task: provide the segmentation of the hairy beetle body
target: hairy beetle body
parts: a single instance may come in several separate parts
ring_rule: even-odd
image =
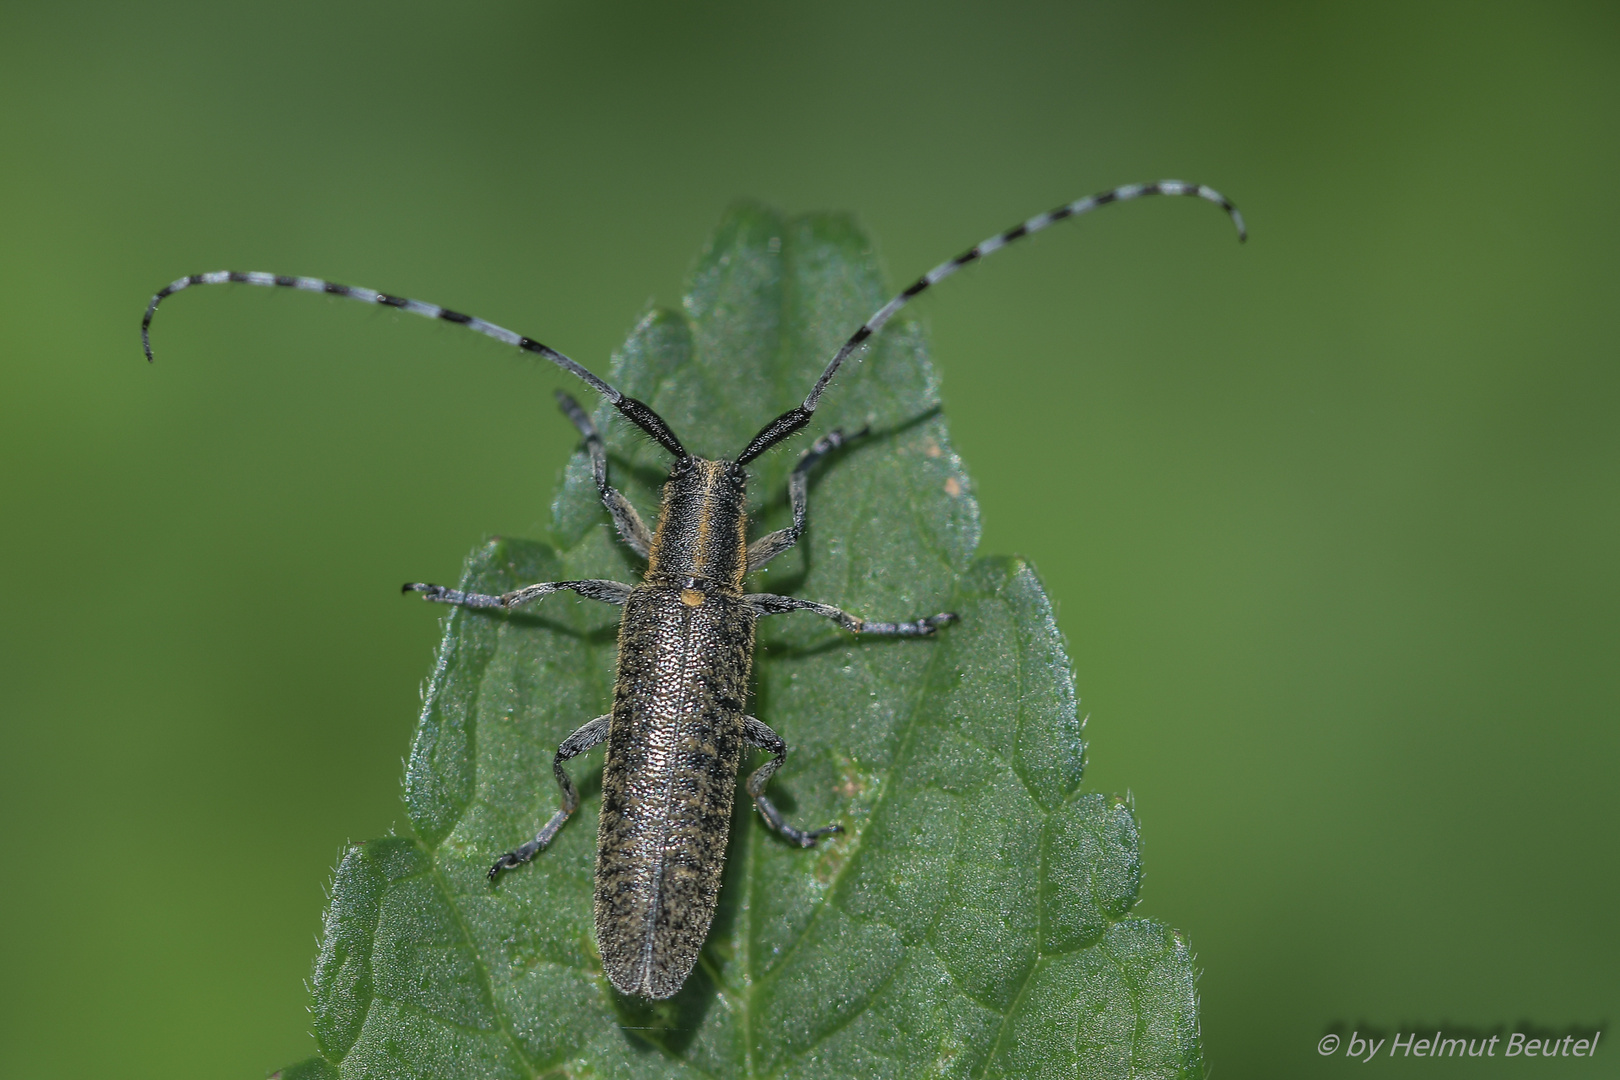
[[[662,999],[677,990],[693,967],[713,917],[717,901],[744,738],[744,719],[756,619],[739,598],[711,594],[693,607],[676,587],[646,586],[632,593],[621,624],[618,672],[603,776],[595,887],[595,924],[605,972],[619,990]]]
[[[741,596],[746,560],[743,470],[720,462],[692,459],[667,484],[644,583],[626,600],[619,637],[618,667],[603,776],[595,888],[595,924],[605,972],[619,990],[652,998],[668,997],[681,986],[695,963],[716,908],[744,739],[745,714],[757,616]]]

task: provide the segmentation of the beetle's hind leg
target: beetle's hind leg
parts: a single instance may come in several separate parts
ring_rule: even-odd
[[[957,621],[958,616],[951,612],[944,612],[905,622],[883,622],[864,619],[832,606],[802,599],[774,594],[748,594],[744,598],[761,616],[786,613],[794,611],[806,611],[831,619],[850,632],[868,635],[889,636],[931,636],[938,628]]]
[[[488,877],[493,881],[502,870],[513,868],[529,861],[546,848],[572,813],[577,809],[579,802],[578,794],[563,766],[563,762],[589,750],[604,741],[608,737],[611,713],[596,718],[579,727],[560,745],[554,758],[554,773],[563,794],[563,804],[533,839],[516,849],[501,856],[489,870]]]
[[[765,786],[770,778],[785,762],[787,748],[784,740],[765,724],[750,715],[745,720],[744,736],[748,744],[765,750],[774,757],[749,776],[746,789],[770,827],[801,847],[812,847],[821,836],[842,831],[837,823],[812,831],[802,831],[786,823],[781,814],[763,793]]]
[[[620,536],[629,547],[643,558],[648,558],[651,547],[651,533],[632,504],[618,491],[609,485],[607,479],[607,457],[604,441],[589,416],[571,395],[558,389],[556,396],[559,406],[583,437],[591,462],[594,482]]]

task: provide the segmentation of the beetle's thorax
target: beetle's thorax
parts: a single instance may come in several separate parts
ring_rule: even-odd
[[[738,595],[742,590],[747,561],[746,542],[746,470],[733,462],[688,457],[676,462],[664,487],[658,519],[650,550],[645,583]]]

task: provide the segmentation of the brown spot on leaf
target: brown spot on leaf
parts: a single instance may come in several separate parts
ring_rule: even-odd
[[[846,800],[852,800],[867,793],[871,788],[870,778],[863,776],[857,768],[854,761],[846,758],[842,761],[840,783],[833,789]]]

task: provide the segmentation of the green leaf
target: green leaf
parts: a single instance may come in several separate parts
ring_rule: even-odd
[[[340,862],[313,982],[316,1057],[284,1077],[770,1076],[1197,1077],[1202,1073],[1192,957],[1176,931],[1131,916],[1141,876],[1136,822],[1126,802],[1078,790],[1084,753],[1071,670],[1049,603],[1030,567],[1016,560],[975,558],[979,521],[968,478],[952,450],[919,329],[896,324],[835,384],[797,448],[832,427],[873,429],[817,469],[806,540],[759,576],[756,588],[805,596],[884,620],[954,609],[963,620],[928,640],[858,640],[808,613],[763,620],[752,710],[789,741],[789,760],[769,789],[790,820],[810,827],[838,820],[846,831],[804,851],[769,833],[745,796],[738,799],[719,911],[698,968],[675,999],[652,1004],[616,995],[602,975],[593,935],[592,879],[601,750],[571,762],[584,804],[548,851],[491,887],[484,874],[494,858],[529,837],[559,803],[549,765],[559,741],[610,704],[619,609],[562,595],[517,614],[451,612],[408,767],[405,793],[414,834],[354,846]],[[729,457],[768,419],[797,402],[840,340],[885,298],[869,242],[845,217],[790,218],[746,205],[729,213],[694,270],[683,312],[649,311],[611,363],[614,383],[654,405],[695,453]],[[568,464],[553,510],[553,543],[496,538],[470,556],[462,587],[492,593],[542,579],[639,576],[638,560],[613,538],[581,453]],[[615,480],[651,521],[667,456],[602,407]],[[761,531],[786,521],[785,479],[797,453],[781,450],[758,462],[752,492]]]

